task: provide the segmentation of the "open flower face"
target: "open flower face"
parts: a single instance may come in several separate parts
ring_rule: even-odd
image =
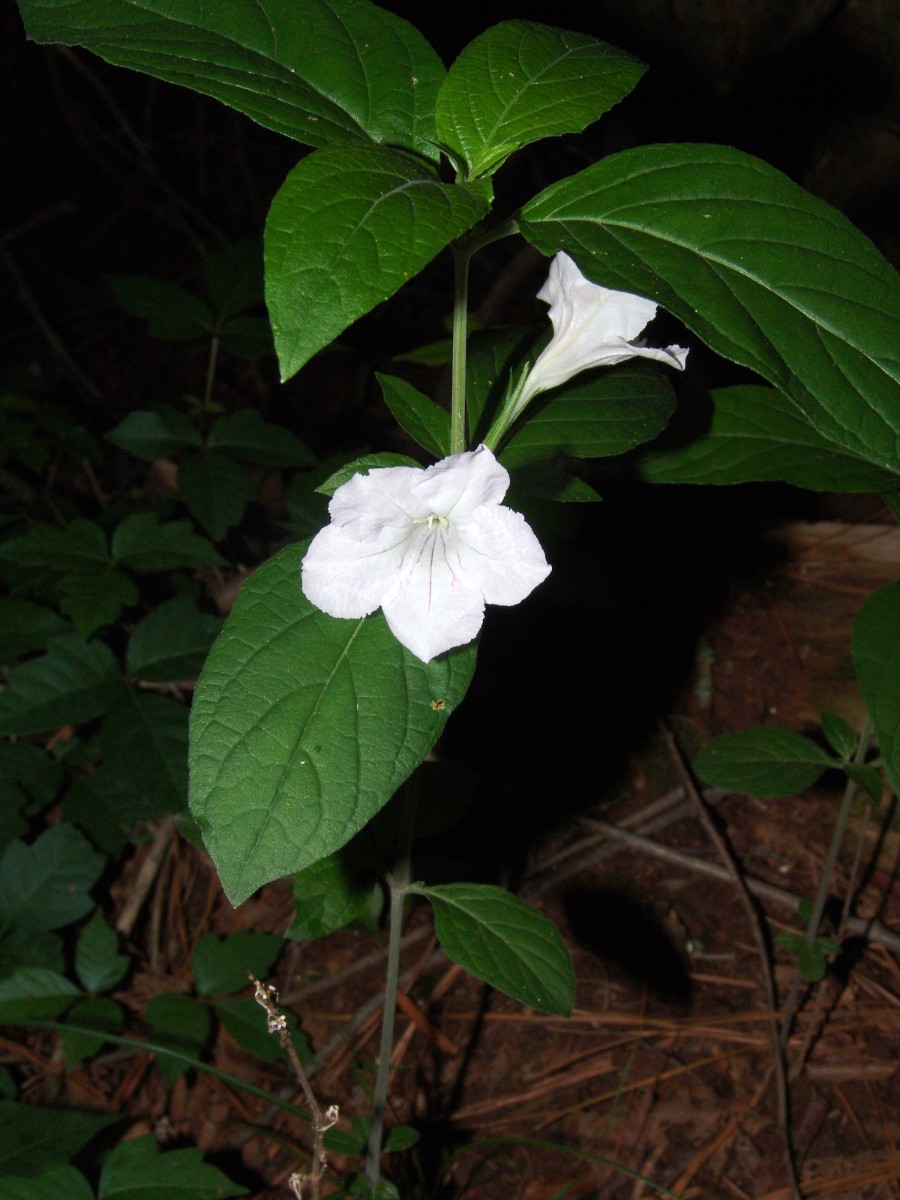
[[[360,619],[381,607],[392,633],[424,663],[445,651],[473,640],[482,626],[485,604],[515,605],[524,599],[551,571],[538,540],[521,515],[500,505],[509,485],[509,475],[486,446],[451,456],[427,468],[397,467],[372,469],[366,476],[357,474],[336,490],[329,506],[332,522],[315,536],[302,563],[301,587],[312,604],[334,617]]]
[[[680,370],[684,369],[688,350],[676,345],[661,349],[646,347],[635,341],[657,311],[657,304],[636,295],[607,289],[586,279],[572,259],[561,251],[552,260],[547,280],[537,295],[550,305],[549,313],[554,336],[535,362],[525,381],[516,403],[516,416],[535,395],[559,386],[581,371],[594,367],[616,365],[634,356],[656,359]]]

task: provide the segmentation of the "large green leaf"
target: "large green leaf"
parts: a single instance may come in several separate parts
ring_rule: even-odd
[[[518,19],[493,26],[469,44],[452,65],[437,97],[437,137],[465,161],[471,178],[496,169],[516,148],[545,137],[583,130],[632,90],[646,68],[637,59],[592,37]]]
[[[68,724],[78,724],[100,715],[110,707],[122,689],[121,675],[111,651],[101,642],[83,642],[75,633],[55,638],[50,642],[47,653],[10,670],[6,688],[0,695],[0,734],[25,734],[46,732]]]
[[[589,278],[606,286],[638,293],[660,302],[720,354],[754,370],[788,395],[819,434],[852,454],[897,474],[900,427],[900,279],[871,243],[840,214],[761,161],[726,147],[662,144],[614,155],[547,189],[522,209],[519,228],[545,254],[567,250]]]
[[[306,543],[284,549],[248,579],[200,676],[191,713],[191,806],[230,900],[236,905],[266,881],[296,872],[339,848],[379,810],[425,756],[466,691],[475,664],[475,648],[471,645],[424,665],[395,640],[381,614],[357,621],[333,619],[311,606],[300,591],[299,570]]]
[[[196,1149],[178,1149],[160,1153],[153,1137],[148,1135],[119,1143],[105,1160],[100,1179],[99,1195],[102,1200],[158,1200],[163,1196],[168,1200],[218,1200],[247,1194],[247,1189],[231,1182],[218,1168],[203,1162],[201,1152]]]
[[[106,862],[73,826],[61,824],[46,829],[30,846],[20,841],[11,841],[0,861],[0,932],[12,927],[32,933],[52,930],[76,920],[94,907],[88,891],[97,880]]]
[[[534,408],[515,429],[501,451],[500,460],[508,467],[560,455],[585,458],[615,456],[657,436],[665,427],[677,403],[669,378],[648,364],[632,363],[618,368],[598,370],[539,399]]]
[[[813,490],[828,491],[879,491],[896,486],[896,476],[838,447],[819,434],[800,413],[794,403],[781,391],[754,385],[741,385],[713,390],[710,396],[712,410],[710,423],[702,434],[680,446],[654,448],[640,459],[640,472],[648,481],[662,483],[729,484],[757,481],[782,481]]]
[[[874,726],[887,773],[896,794],[900,796],[900,581],[879,590],[869,597],[863,606],[854,625],[852,644],[853,657],[860,688]]]
[[[547,918],[504,889],[493,886],[463,883],[410,889],[427,897],[434,908],[436,935],[448,956],[472,974],[541,1012],[569,1016],[574,1002],[575,984],[571,961],[560,934]]]
[[[778,797],[790,795],[809,787],[830,767],[840,766],[836,759],[807,737],[777,726],[758,726],[733,734],[723,735],[708,743],[695,759],[693,765],[698,774],[709,783],[735,791],[760,797]]]
[[[27,35],[35,41],[82,45],[114,64],[130,67],[212,96],[267,127],[307,145],[322,146],[335,141],[371,140],[405,146],[434,157],[434,104],[445,69],[422,35],[405,21],[363,0],[230,0],[212,5],[202,0],[70,0],[20,0]]]
[[[289,378],[311,357],[355,321],[417,274],[438,252],[478,221],[486,211],[485,199],[464,187],[442,183],[425,164],[408,154],[381,146],[335,146],[309,155],[295,167],[277,193],[269,212],[265,230],[266,297],[283,380]]]

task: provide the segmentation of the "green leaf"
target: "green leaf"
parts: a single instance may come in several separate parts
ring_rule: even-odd
[[[428,898],[434,909],[436,935],[448,956],[472,974],[536,1010],[557,1015],[569,1015],[574,1004],[575,984],[571,961],[561,937],[550,921],[511,893],[494,886],[462,883],[432,887],[416,887],[411,890]]]
[[[697,773],[709,783],[735,791],[760,797],[772,798],[790,795],[808,788],[828,769],[841,764],[808,738],[777,726],[759,726],[737,733],[724,735],[709,742],[695,759],[693,765]]]
[[[103,870],[105,859],[94,850],[80,833],[70,825],[60,824],[46,829],[30,846],[18,840],[9,844],[0,862],[0,933],[12,926],[35,933],[52,930],[76,920],[91,910],[93,903],[88,893]]]
[[[358,318],[391,295],[426,266],[441,250],[485,215],[487,203],[467,188],[440,182],[421,161],[397,150],[373,146],[340,146],[314,152],[295,167],[275,196],[265,225],[266,296],[283,381],[295,374],[316,352],[326,346]]]
[[[330,496],[344,483],[357,473],[364,474],[374,468],[382,468],[398,466],[421,468],[421,464],[409,456],[388,452],[382,452],[365,455],[348,463],[332,474],[314,490],[318,493]]]
[[[265,422],[256,409],[245,408],[217,419],[210,432],[208,446],[255,464],[291,467],[304,467],[312,465],[315,459],[311,451],[290,431],[283,426]]]
[[[413,1127],[399,1125],[392,1128],[389,1132],[383,1148],[385,1153],[400,1152],[407,1150],[419,1142],[421,1134]]]
[[[23,0],[20,5],[28,36],[36,41],[82,45],[114,64],[131,67],[214,97],[262,125],[310,146],[367,139],[406,146],[434,157],[434,104],[445,70],[427,41],[409,23],[363,0],[242,0],[209,6],[201,0],[144,0],[139,5],[122,0],[83,0],[61,7],[56,0]]]
[[[247,1189],[234,1184],[217,1168],[203,1162],[201,1151],[194,1149],[180,1149],[159,1153],[154,1137],[148,1135],[131,1140],[120,1142],[106,1158],[100,1178],[99,1200],[159,1200],[163,1196],[168,1200],[218,1200],[247,1194]]]
[[[197,991],[206,996],[229,994],[247,988],[249,974],[261,979],[269,973],[285,946],[284,938],[262,932],[240,931],[221,940],[213,934],[204,935],[197,943],[192,958],[192,967]]]
[[[262,305],[264,297],[263,250],[261,237],[238,240],[220,251],[210,253],[204,260],[203,275],[218,321],[223,322],[229,318],[252,308]]]
[[[199,1056],[210,1038],[212,1031],[212,1016],[208,1007],[196,998],[178,993],[166,993],[153,998],[146,1007],[144,1015],[154,1034],[153,1040],[195,1058]],[[182,1059],[167,1055],[157,1055],[157,1064],[169,1086],[189,1067]]]
[[[209,335],[215,324],[213,315],[207,303],[191,292],[171,282],[144,276],[124,276],[110,278],[110,285],[120,306],[131,315],[148,321],[148,331],[151,336],[170,341],[190,340]],[[82,3],[83,10],[88,6]]]
[[[497,169],[513,150],[542,138],[581,131],[630,92],[646,69],[636,58],[588,36],[517,19],[495,25],[470,43],[452,65],[437,97],[437,137],[467,163],[471,178]]]
[[[758,481],[781,481],[813,490],[841,492],[882,490],[896,486],[896,476],[839,447],[818,433],[783,392],[756,385],[740,385],[711,391],[712,412],[709,424],[700,435],[680,446],[657,445],[639,460],[642,476],[653,483],[731,484]]]
[[[48,525],[37,525],[23,536],[0,545],[0,559],[7,559],[21,566],[31,566],[59,572],[71,570],[91,570],[106,567],[109,563],[106,534],[94,523],[77,517],[66,530]]]
[[[83,1060],[99,1052],[107,1042],[107,1034],[119,1035],[124,1025],[124,1016],[121,1006],[108,997],[90,996],[77,1001],[66,1013],[65,1021],[79,1027],[65,1030],[60,1034],[67,1071]]]
[[[821,724],[824,735],[832,748],[839,757],[844,760],[850,760],[856,751],[858,739],[855,731],[844,719],[834,713],[821,712]]]
[[[0,1104],[0,1175],[27,1178],[39,1176],[49,1168],[63,1165],[68,1159],[82,1150],[101,1132],[120,1118],[118,1114],[98,1113],[2,1100]],[[69,1200],[62,1194],[57,1200]]]
[[[104,766],[123,790],[129,792],[139,804],[135,806],[142,818],[150,818],[185,807],[187,792],[188,708],[171,697],[126,688],[119,703],[107,714],[98,736]]]
[[[116,561],[140,573],[146,573],[183,568],[194,569],[224,564],[226,560],[222,558],[208,540],[195,533],[187,522],[178,520],[160,523],[156,514],[149,512],[138,512],[128,516],[118,525],[112,536],[112,554]],[[182,485],[183,464],[179,471],[179,486]]]
[[[853,780],[868,796],[876,808],[881,804],[884,788],[882,778],[877,769],[873,766],[867,764],[853,763],[844,763],[842,768],[849,778]]]
[[[84,988],[92,994],[108,991],[121,981],[130,964],[129,957],[118,954],[118,935],[107,923],[99,907],[80,932],[76,948],[75,965],[77,974]]]
[[[28,1025],[36,1020],[55,1018],[71,1004],[74,998],[82,994],[74,984],[57,972],[41,967],[20,967],[0,981],[0,1023],[11,1025]],[[10,1170],[0,1150],[0,1173]],[[2,1147],[4,1126],[0,1119],[0,1147]]]
[[[158,411],[140,411],[129,414],[116,428],[106,435],[107,439],[129,454],[145,461],[151,461],[168,456],[187,447],[196,447],[202,444],[201,435],[189,418],[178,410],[164,406]]]
[[[467,413],[472,445],[479,444],[488,430],[488,423],[498,409],[513,375],[518,376],[535,336],[534,330],[518,327],[474,332],[469,339],[466,364],[466,395]]]
[[[136,790],[139,780],[134,777],[122,779],[114,769],[101,764],[99,768],[74,779],[63,800],[62,815],[64,820],[76,825],[90,836],[91,840],[102,852],[111,857],[117,856],[129,841],[134,841],[139,833],[137,826],[143,821],[161,814],[154,797],[150,802],[142,790]]]
[[[23,742],[0,744],[0,778],[5,782],[14,782],[30,796],[30,811],[35,812],[55,799],[64,779],[62,766],[54,757],[37,746]]]
[[[268,1031],[266,1013],[252,997],[236,997],[216,1001],[213,1007],[228,1032],[238,1045],[266,1063],[274,1062],[283,1057],[285,1052],[280,1048],[279,1037]],[[296,1014],[287,1010],[284,1014],[294,1047],[302,1062],[310,1062],[312,1055],[306,1035],[298,1028]]]
[[[44,1170],[39,1176],[27,1178],[8,1176],[0,1176],[0,1194],[6,1200],[94,1200],[94,1193],[84,1176],[72,1166],[64,1164]]]
[[[608,287],[632,291],[660,302],[720,354],[757,372],[790,397],[813,428],[839,448],[896,474],[900,407],[900,283],[878,250],[840,214],[759,160],[723,146],[660,145],[615,154],[548,189],[523,208],[518,223],[524,236],[546,254],[567,250],[589,278]]]
[[[583,503],[600,501],[601,497],[591,486],[578,477],[563,469],[547,463],[532,463],[516,469],[512,477],[512,483],[506,502],[515,509],[517,496],[525,496],[565,503]]]
[[[242,519],[249,503],[256,498],[257,489],[249,475],[228,456],[216,450],[187,455],[180,463],[178,471],[178,488],[187,507],[215,541],[219,540]]]
[[[399,378],[380,374],[376,374],[386,403],[398,424],[420,445],[435,457],[441,459],[450,454],[450,415],[412,385]]]
[[[135,605],[139,598],[139,592],[134,582],[120,571],[106,563],[101,569],[88,572],[80,570],[67,573],[60,581],[57,587],[61,611],[70,617],[79,636],[86,639],[98,629],[116,621],[123,607]]]
[[[50,639],[68,631],[71,627],[52,609],[19,598],[5,597],[0,599],[0,661],[9,662],[32,651],[45,649]]]
[[[144,680],[161,682],[192,679],[198,675],[208,652],[222,625],[222,619],[212,614],[201,612],[190,597],[178,596],[161,604],[136,625],[128,645],[127,656],[128,671]]]
[[[265,882],[298,871],[338,849],[380,809],[426,755],[468,687],[475,661],[475,646],[468,646],[424,665],[395,640],[381,614],[358,621],[333,619],[311,606],[299,588],[299,568],[307,543],[285,548],[247,580],[197,683],[191,717],[191,807],[229,898],[236,905]]]
[[[25,926],[13,925],[0,939],[0,977],[13,973],[22,968],[39,967],[55,972],[61,972],[66,968],[61,937],[50,931],[34,931]]]
[[[372,904],[373,893],[377,888],[377,867],[356,838],[347,845],[299,872],[293,879],[294,918],[284,933],[287,938],[309,940],[324,936],[366,916]]]
[[[900,581],[877,591],[866,600],[855,622],[852,637],[852,651],[859,686],[874,727],[888,777],[896,794],[900,795]]]
[[[98,716],[108,709],[120,693],[122,686],[119,670],[111,651],[101,642],[84,642],[75,633],[52,639],[46,654],[10,670],[6,689],[0,696],[0,734],[25,734],[46,732],[70,723],[76,725]]]
[[[560,455],[587,458],[616,456],[656,436],[666,425],[677,404],[669,378],[646,364],[634,363],[620,368],[595,371],[553,392],[513,430],[500,455],[501,462],[508,467]]]

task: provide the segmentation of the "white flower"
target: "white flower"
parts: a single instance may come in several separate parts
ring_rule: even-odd
[[[448,649],[470,642],[482,627],[485,603],[513,605],[523,600],[551,571],[539,542],[521,515],[499,504],[509,487],[509,475],[485,445],[476,450],[454,455],[424,469],[408,467],[375,468],[365,476],[357,474],[336,490],[329,505],[332,522],[315,536],[302,563],[301,587],[308,600],[330,616],[361,619],[381,607],[391,630],[401,643],[425,663]]]
[[[572,259],[561,251],[552,260],[547,280],[536,296],[549,304],[549,315],[553,328],[553,337],[533,365],[516,400],[510,422],[516,418],[535,395],[559,386],[580,372],[590,368],[615,365],[633,357],[653,358],[683,371],[688,350],[675,344],[663,349],[647,348],[635,340],[656,313],[657,304],[634,294],[607,289],[586,279]]]

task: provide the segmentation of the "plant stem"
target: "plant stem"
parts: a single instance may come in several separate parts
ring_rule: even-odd
[[[390,1071],[398,986],[404,900],[411,878],[411,852],[419,787],[419,773],[415,773],[403,789],[396,859],[394,869],[387,879],[390,894],[389,937],[385,995],[378,1066],[373,1097],[373,1112],[368,1141],[365,1174],[373,1193],[379,1179],[382,1137]]]
[[[817,936],[830,891],[831,882],[838,855],[846,832],[856,787],[855,781],[848,777],[842,801],[824,866],[811,917],[805,933],[805,943],[807,947],[812,946]],[[782,1048],[786,1048],[793,1024],[801,982],[799,971],[795,971],[785,1005],[780,1040]],[[857,764],[862,762],[867,751],[871,732],[871,721],[867,713],[852,762]]]
[[[457,455],[466,449],[466,350],[468,314],[468,272],[471,250],[467,243],[461,241],[453,248],[454,264],[454,290],[452,336],[451,381],[451,419],[450,452]]]

